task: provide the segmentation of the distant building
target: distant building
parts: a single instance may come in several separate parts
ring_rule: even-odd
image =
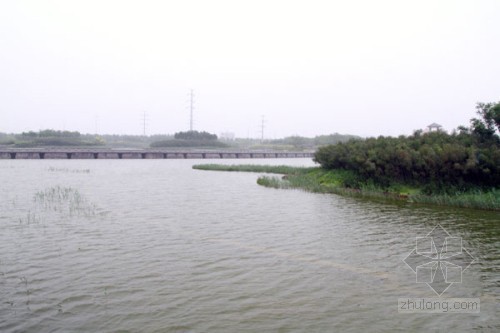
[[[443,131],[442,126],[436,123],[433,123],[427,126],[427,132],[439,131]]]
[[[235,134],[232,132],[223,132],[219,134],[219,139],[227,141],[234,141],[235,139]]]

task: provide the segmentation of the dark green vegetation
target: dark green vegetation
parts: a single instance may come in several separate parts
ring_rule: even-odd
[[[500,139],[497,133],[500,128],[500,103],[480,104],[476,107],[481,119],[472,118],[470,128],[462,127],[451,134],[440,132],[424,133],[417,131],[411,136],[401,136],[397,138],[387,137],[372,138],[365,140],[354,140],[344,143],[322,147],[316,152],[314,160],[327,170],[337,169],[354,171],[359,177],[360,184],[354,183],[349,187],[357,188],[361,184],[372,183],[377,186],[388,187],[394,183],[400,183],[408,185],[421,187],[425,194],[450,194],[478,189],[485,190],[500,187]]]
[[[202,141],[215,141],[218,139],[217,135],[208,133],[209,132],[202,131],[204,132],[194,131],[184,131],[186,132],[181,132],[175,133],[174,138],[178,140]]]
[[[403,200],[411,202],[427,203],[474,208],[500,210],[500,138],[498,134],[500,127],[500,103],[478,103],[477,112],[480,118],[472,118],[470,127],[462,127],[450,134],[441,131],[428,133],[417,131],[411,136],[369,138],[365,140],[352,140],[322,147],[317,150],[314,160],[322,166],[318,168],[297,168],[282,166],[268,166],[246,165],[237,166],[215,165],[198,165],[193,168],[207,170],[244,171],[285,174],[282,178],[265,176],[260,177],[257,182],[261,185],[276,188],[298,188],[321,193],[332,193]]]
[[[264,140],[249,138],[237,138],[229,140],[218,140],[216,135],[205,132],[189,131],[176,133],[175,135],[161,134],[150,135],[82,134],[78,132],[45,130],[38,132],[29,132],[17,134],[0,133],[0,145],[12,147],[68,146],[89,146],[96,145],[115,148],[135,148],[142,149],[150,147],[157,148],[161,147],[170,148],[181,147],[220,148],[226,148],[260,150],[264,149],[280,151],[295,150],[312,150],[322,145],[333,144],[355,138],[361,138],[353,135],[334,134],[317,136],[313,138],[294,136],[272,140]]]
[[[154,148],[165,147],[208,147],[221,148],[228,147],[228,145],[222,142],[218,141],[217,135],[206,132],[190,131],[184,132],[179,132],[174,135],[174,139],[157,141],[153,142],[150,146]]]
[[[32,131],[10,136],[4,135],[0,139],[0,144],[10,145],[16,147],[31,147],[54,146],[99,146],[104,145],[104,141],[97,137],[83,136],[78,132],[47,130],[42,130],[38,132]]]
[[[47,130],[36,132],[31,131],[18,134],[12,134],[0,133],[0,145],[12,147],[32,147],[55,146],[103,146],[117,148],[144,148],[149,146],[152,142],[157,141],[170,139],[174,136],[164,135],[153,135],[149,136],[133,135],[104,135],[82,134],[78,132]]]

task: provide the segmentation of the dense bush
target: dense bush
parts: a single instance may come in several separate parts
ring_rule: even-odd
[[[23,147],[30,147],[63,146],[99,146],[104,145],[104,141],[96,139],[92,141],[88,141],[75,138],[53,137],[40,137],[42,138],[37,138],[27,141],[15,141],[14,146],[22,148]]]
[[[424,190],[430,193],[447,189],[466,189],[472,186],[500,187],[500,139],[498,135],[500,110],[499,103],[480,104],[477,108],[481,119],[472,119],[470,128],[460,127],[458,132],[450,134],[443,132],[436,132],[424,133],[417,131],[411,136],[369,138],[365,140],[352,140],[345,143],[340,143],[319,148],[316,153],[314,160],[327,169],[337,169],[354,170],[365,179],[370,179],[379,184],[385,185],[395,181],[417,184],[425,184]]]
[[[48,129],[46,130],[42,130],[38,132],[31,131],[22,133],[14,136],[14,140],[7,142],[17,147],[32,147],[55,146],[95,146],[104,145],[105,143],[102,138],[86,135],[82,135],[76,131],[59,131]]]
[[[174,139],[160,140],[151,143],[150,147],[156,148],[167,147],[219,147],[221,148],[228,147],[228,145],[217,140],[217,135],[206,132],[190,131],[180,132],[174,134]]]
[[[38,132],[31,131],[27,132],[23,132],[20,136],[23,138],[31,138],[29,139],[38,138],[55,138],[53,137],[62,138],[79,138],[81,134],[79,132],[75,131],[59,131],[48,129],[44,130],[41,130]]]

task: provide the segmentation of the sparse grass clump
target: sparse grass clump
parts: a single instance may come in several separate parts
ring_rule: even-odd
[[[291,187],[290,182],[288,182],[288,181],[275,176],[262,176],[257,179],[257,184],[267,187],[279,189],[286,189]]]
[[[53,172],[57,172],[74,173],[90,173],[90,169],[78,169],[60,168],[50,167],[49,166],[48,171]]]
[[[35,193],[34,198],[35,203],[46,210],[56,211],[67,214],[71,216],[75,215],[92,216],[96,215],[97,209],[96,205],[87,200],[79,191],[70,187],[65,187],[55,186]]]

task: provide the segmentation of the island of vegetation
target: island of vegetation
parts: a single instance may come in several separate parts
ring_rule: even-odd
[[[220,138],[213,134],[202,131],[186,131],[173,134],[135,135],[125,134],[85,134],[75,131],[63,131],[50,129],[31,131],[20,133],[0,133],[0,147],[15,148],[58,147],[80,147],[99,146],[103,148],[132,148],[137,149],[160,148],[204,148],[262,150],[285,151],[312,151],[320,146],[342,142],[361,137],[352,135],[335,133],[327,135],[322,135],[311,138],[296,135],[278,139],[236,138]]]
[[[156,148],[186,147],[205,148],[225,148],[229,146],[226,143],[219,141],[217,135],[213,134],[203,131],[201,132],[193,130],[188,131],[175,133],[174,138],[170,139],[152,142],[149,147]]]
[[[280,174],[285,176],[262,176],[258,178],[257,183],[264,186],[276,188],[294,188],[323,193],[331,193],[401,200],[418,203],[426,203],[483,209],[500,210],[500,138],[498,134],[500,130],[500,103],[477,103],[477,112],[480,117],[471,119],[470,127],[461,126],[450,134],[443,131],[428,132],[416,131],[410,136],[368,138],[363,140],[357,139],[321,147],[315,153],[314,160],[320,167],[302,168],[283,166],[243,165],[218,165],[214,164],[196,165],[192,168],[204,170],[243,171]]]
[[[45,130],[24,132],[20,134],[10,135],[4,134],[0,135],[0,145],[10,146],[19,148],[38,147],[42,147],[79,146],[87,147],[94,146],[102,146],[106,143],[98,136],[83,135],[76,131],[61,131],[49,129]]]

